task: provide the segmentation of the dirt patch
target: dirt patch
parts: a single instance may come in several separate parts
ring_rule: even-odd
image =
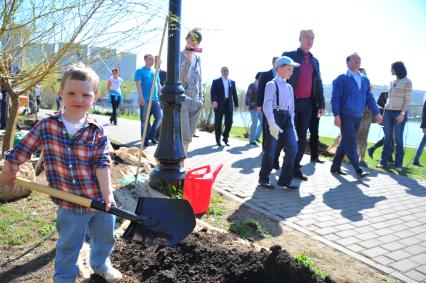
[[[124,274],[124,282],[290,282],[294,283],[301,282],[335,282],[328,279],[324,280],[318,279],[308,267],[299,264],[284,250],[279,246],[274,246],[267,250],[255,251],[248,247],[238,243],[237,239],[234,235],[219,233],[206,228],[193,233],[174,248],[163,248],[155,246],[144,246],[124,241],[118,241],[111,256],[115,266]]]
[[[249,220],[254,220],[260,223],[269,235],[267,236],[258,235],[251,241],[266,248],[270,248],[276,245],[280,245],[285,250],[293,256],[303,253],[313,260],[320,269],[329,273],[331,278],[337,282],[360,282],[365,283],[388,282],[396,283],[400,281],[373,268],[309,236],[284,224],[278,222],[232,199],[233,198],[214,190],[212,193],[212,198],[221,198],[224,204],[216,205],[223,209],[223,215],[219,217],[204,215],[201,218],[203,221],[221,229],[228,230],[231,223],[242,222]]]

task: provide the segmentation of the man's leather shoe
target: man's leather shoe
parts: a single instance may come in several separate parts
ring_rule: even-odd
[[[259,181],[258,184],[261,187],[268,189],[274,189],[274,187],[269,181],[265,182],[267,181]]]
[[[220,147],[224,146],[222,145],[221,142],[217,142],[217,146]]]
[[[294,177],[303,181],[307,181],[308,180],[307,176],[306,176],[300,171],[295,171],[293,175]]]
[[[311,159],[311,162],[323,164],[325,161],[321,160],[318,158],[313,158],[315,159]]]
[[[357,172],[356,175],[358,179],[364,178],[365,177],[369,175],[369,173],[361,170]]]
[[[291,191],[298,190],[299,188],[298,186],[289,184],[279,180],[277,181],[277,185],[278,185],[282,187],[284,187],[284,189],[287,189]]]
[[[223,140],[223,142],[224,142],[226,146],[230,146],[229,142],[227,141],[229,140]]]
[[[157,140],[154,138],[150,139],[151,141],[154,145],[158,144],[158,140]]]
[[[329,171],[333,174],[346,175],[348,174],[342,171],[340,170],[342,169],[338,169],[336,170],[332,169]]]

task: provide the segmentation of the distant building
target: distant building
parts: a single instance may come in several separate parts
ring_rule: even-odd
[[[137,56],[136,54],[128,53],[124,53],[120,55],[120,60],[118,66],[118,67],[120,71],[120,75],[123,79],[125,81],[133,81],[136,68]]]

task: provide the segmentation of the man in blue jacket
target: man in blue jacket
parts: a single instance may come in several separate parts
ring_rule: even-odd
[[[420,158],[423,152],[423,150],[426,145],[426,102],[425,100],[423,108],[422,121],[420,126],[422,129],[424,133],[423,137],[416,152],[415,159],[414,157],[413,165],[421,167],[423,166],[420,163]]]
[[[348,72],[339,76],[333,81],[333,86],[331,102],[332,110],[334,117],[334,124],[341,129],[341,133],[342,139],[336,151],[331,168],[331,173],[335,174],[346,175],[341,169],[341,163],[345,155],[349,158],[358,178],[363,178],[369,174],[363,171],[360,167],[356,141],[356,136],[363,112],[367,105],[374,115],[376,123],[380,123],[382,120],[378,106],[371,91],[369,79],[363,74],[359,70],[361,63],[361,58],[356,52],[350,56],[350,60],[348,64]]]
[[[293,176],[301,180],[306,181],[307,177],[302,174],[300,162],[304,154],[306,141],[307,131],[311,124],[311,119],[313,125],[310,130],[311,138],[311,162],[324,163],[319,160],[317,151],[318,143],[318,131],[319,117],[323,115],[325,107],[323,92],[323,86],[320,73],[319,62],[310,52],[314,41],[314,34],[312,30],[301,30],[299,38],[300,46],[297,50],[289,52],[285,52],[281,55],[290,57],[296,62],[300,64],[300,68],[295,69],[293,76],[288,81],[292,86],[294,90],[295,102],[295,124],[298,140],[298,152],[296,157]],[[282,145],[278,145],[277,154],[279,154]]]

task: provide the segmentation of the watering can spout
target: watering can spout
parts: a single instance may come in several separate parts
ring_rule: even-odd
[[[223,165],[224,164],[220,163],[213,172],[213,181],[212,179],[213,183],[216,178],[221,169],[222,169]]]

